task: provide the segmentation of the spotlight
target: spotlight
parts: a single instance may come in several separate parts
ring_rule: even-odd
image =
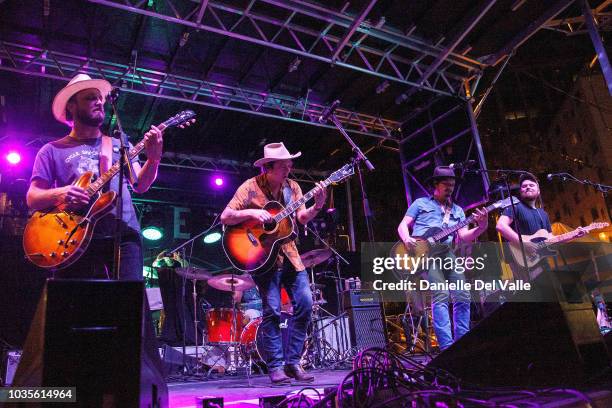
[[[21,160],[21,156],[18,152],[14,151],[10,151],[6,156],[6,160],[12,165],[17,165]]]
[[[221,234],[218,232],[213,232],[207,235],[203,238],[203,242],[206,244],[211,244],[216,242],[220,240],[221,238]]]
[[[150,241],[157,241],[163,238],[164,235],[163,230],[157,227],[152,226],[148,226],[142,230],[142,234],[144,238]]]
[[[222,177],[218,176],[216,176],[215,178],[214,176],[213,182],[216,187],[220,187],[223,186],[224,182],[224,179]]]

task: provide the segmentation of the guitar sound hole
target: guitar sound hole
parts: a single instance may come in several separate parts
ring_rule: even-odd
[[[266,221],[263,225],[264,229],[266,232],[270,232],[274,230],[275,229],[277,224],[275,221],[271,220],[270,221]]]

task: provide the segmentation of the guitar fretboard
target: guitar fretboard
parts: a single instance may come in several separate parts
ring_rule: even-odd
[[[444,228],[439,232],[432,237],[436,242],[438,242],[473,222],[475,218],[473,214],[464,220],[448,228]],[[496,208],[494,204],[486,207],[487,212],[489,212]]]
[[[86,190],[87,194],[92,197],[110,181],[119,171],[120,165],[120,161],[116,161],[109,169],[109,170],[96,179],[96,181],[92,182]],[[131,149],[129,150],[128,155],[130,162],[141,153],[145,146],[144,139],[138,143]],[[166,127],[165,122],[158,126],[159,130],[164,130]]]
[[[273,217],[275,222],[279,222],[285,218],[289,216],[294,212],[302,205],[307,202],[314,197],[317,188],[313,188],[305,194],[304,194],[302,198],[294,202],[292,202],[282,211]],[[329,178],[322,181],[321,184],[326,188],[331,182]]]

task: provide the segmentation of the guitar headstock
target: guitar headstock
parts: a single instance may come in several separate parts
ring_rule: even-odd
[[[183,128],[187,127],[194,123],[195,123],[195,117],[196,115],[194,111],[190,110],[182,111],[165,121],[162,125],[166,128],[178,126],[178,127]]]
[[[588,226],[582,228],[589,231],[594,230],[605,228],[609,226],[609,223],[605,222],[593,222]]]
[[[512,196],[501,200],[500,200],[492,204],[491,205],[492,209],[503,209],[512,205],[512,204],[517,205],[520,201],[519,199],[513,196]]]
[[[351,164],[345,164],[343,167],[333,172],[328,178],[328,180],[332,183],[337,183],[353,175],[354,173],[354,166]]]

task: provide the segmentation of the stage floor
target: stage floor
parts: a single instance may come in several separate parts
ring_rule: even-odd
[[[203,406],[197,401],[203,397],[224,397],[224,406],[239,407],[259,407],[259,397],[272,396],[287,396],[296,393],[306,387],[311,387],[323,394],[325,388],[338,386],[350,370],[326,370],[309,370],[315,377],[315,381],[311,383],[299,383],[295,382],[286,386],[272,386],[267,375],[260,375],[252,376],[249,381],[245,376],[235,377],[229,376],[205,381],[177,382],[168,383],[170,408],[190,408]],[[308,391],[306,395],[316,395],[316,391]]]

